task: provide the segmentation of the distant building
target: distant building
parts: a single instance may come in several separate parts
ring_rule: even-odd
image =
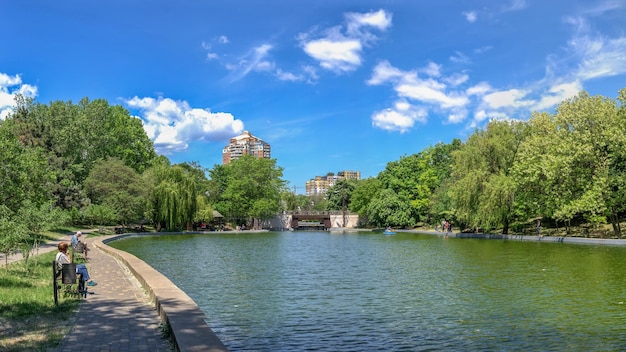
[[[251,155],[260,158],[271,158],[271,150],[270,145],[259,138],[254,136],[248,131],[244,131],[241,135],[231,138],[229,144],[225,146],[222,152],[222,162],[224,165],[229,163],[234,160],[235,160],[244,155]]]
[[[351,179],[360,180],[360,171],[340,171],[335,175],[331,173],[325,176],[316,176],[312,179],[306,182],[306,195],[310,196],[313,195],[325,194],[329,188],[335,185],[339,180],[344,179]]]

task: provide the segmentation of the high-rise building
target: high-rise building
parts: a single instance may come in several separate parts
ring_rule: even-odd
[[[312,179],[306,182],[306,195],[312,195],[325,194],[329,188],[335,185],[339,180],[344,179],[351,179],[360,180],[360,171],[349,171],[340,171],[335,175],[331,173],[325,176],[316,176]]]
[[[251,155],[260,158],[271,158],[271,150],[270,145],[259,138],[253,135],[248,131],[244,131],[241,135],[231,138],[229,144],[225,146],[222,152],[222,164],[228,164],[232,161],[244,155]]]

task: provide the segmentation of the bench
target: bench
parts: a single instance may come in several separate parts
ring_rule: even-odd
[[[86,252],[84,243],[79,241],[75,248],[73,246],[72,249],[71,257],[73,263],[76,258],[75,257],[75,253],[82,254],[82,258],[83,262],[86,262],[85,257],[85,252]]]
[[[71,296],[79,298],[86,298],[87,291],[81,275],[76,273],[76,263],[63,264],[62,270],[58,270],[57,263],[53,259],[52,264],[53,282],[54,300],[55,306],[58,306],[59,293],[62,292],[66,296]]]

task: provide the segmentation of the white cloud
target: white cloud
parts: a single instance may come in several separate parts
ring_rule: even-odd
[[[369,31],[372,28],[382,31],[388,30],[392,23],[392,15],[384,10],[378,10],[380,11],[365,13],[348,13],[345,15],[347,23],[346,26],[347,27],[346,31],[348,36],[354,38],[359,38],[364,41],[376,40],[376,37]]]
[[[465,12],[462,12],[468,22],[472,23],[476,22],[477,18],[477,12],[475,11],[469,11]]]
[[[439,86],[438,82],[426,81],[420,81],[418,82],[406,83],[398,85],[395,89],[399,96],[404,97],[423,102],[438,105],[443,108],[457,107],[466,105],[469,101],[464,95],[450,94],[446,94]]]
[[[361,63],[361,58],[360,53],[362,49],[361,41],[355,40],[344,40],[340,41],[336,40],[321,39],[312,41],[305,43],[303,49],[307,54],[320,62],[320,66],[326,69],[334,71],[350,71],[356,69]]]
[[[513,0],[506,4],[505,3],[505,7],[500,11],[504,12],[523,10],[526,6],[526,1],[524,0]]]
[[[230,82],[241,79],[253,71],[268,71],[274,68],[274,63],[267,59],[269,53],[273,46],[269,44],[263,44],[254,48],[242,57],[237,64],[228,64],[226,67],[230,69],[232,72],[229,77]]]
[[[186,150],[190,142],[197,141],[209,142],[214,141],[222,141],[242,132],[244,125],[242,121],[234,118],[233,114],[222,112],[212,112],[208,109],[192,108],[184,101],[176,101],[169,98],[134,97],[123,101],[129,108],[138,110],[144,124],[144,129],[150,139],[154,142],[156,151],[161,154],[168,154],[172,152]]]
[[[225,44],[229,43],[229,39],[224,35],[223,35],[219,37],[218,36],[217,42],[221,44]]]
[[[491,86],[486,82],[483,81],[471,87],[466,90],[466,94],[471,96],[472,95],[483,95],[488,92],[492,90]]]
[[[402,133],[406,132],[412,128],[416,122],[426,122],[427,111],[424,109],[416,107],[403,100],[400,100],[395,103],[393,108],[389,108],[381,111],[375,112],[372,116],[372,125],[376,128],[384,130],[398,132]]]
[[[444,77],[444,81],[452,86],[458,86],[468,81],[470,76],[464,73],[455,73],[445,78]]]
[[[339,73],[353,71],[361,65],[362,61],[362,50],[373,42],[378,39],[372,30],[385,31],[392,25],[392,15],[384,10],[365,13],[348,13],[345,15],[346,21],[344,26],[335,26],[322,31],[322,35],[316,35],[316,33],[301,33],[298,37],[301,46],[305,53],[317,61],[322,68]]]
[[[26,97],[33,98],[37,96],[37,87],[29,84],[22,84],[21,76],[17,74],[13,76],[0,72],[0,120],[5,120],[12,111],[15,105],[15,97],[17,94],[21,94]]]
[[[499,91],[487,94],[483,98],[484,102],[488,104],[492,108],[496,109],[503,108],[517,108],[530,105],[534,102],[522,99],[527,96],[529,92],[524,90],[516,89],[510,89],[505,91]]]
[[[596,78],[620,75],[626,73],[626,37],[610,39],[600,37],[596,38],[592,38],[588,36],[583,36],[572,40],[567,44],[581,57],[576,76],[582,80],[587,80]]]
[[[301,75],[296,75],[290,72],[286,72],[281,70],[282,69],[277,69],[276,71],[276,75],[280,80],[285,81],[300,81],[304,79],[305,78]]]
[[[466,64],[470,64],[472,62],[470,58],[461,52],[457,51],[456,50],[455,55],[450,56],[449,60],[456,63]]]
[[[533,111],[538,110],[543,110],[551,108],[560,103],[566,99],[576,96],[582,89],[582,84],[578,81],[560,84],[550,87],[547,93],[542,96],[539,101],[534,104],[531,108]]]
[[[418,72],[428,72],[432,75],[439,75],[441,66],[431,63],[424,69],[420,69],[416,71],[403,71],[394,67],[388,61],[382,61],[373,69],[372,76],[366,83],[372,85],[391,84],[397,96],[403,104],[396,103],[393,108],[377,112],[372,116],[373,126],[388,130],[403,132],[412,127],[411,121],[424,120],[428,114],[428,110],[433,110],[447,117],[447,123],[457,123],[463,121],[467,116],[467,106],[470,102],[468,94],[462,90],[448,90],[448,83],[455,87],[466,82],[470,78],[465,74],[459,73],[440,78],[434,77],[423,79],[419,77]],[[420,109],[410,109],[411,114],[404,113],[402,106],[412,106],[406,104],[419,104]]]
[[[433,62],[429,62],[429,63],[426,67],[421,69],[420,72],[422,72],[430,76],[435,77],[439,77],[441,74],[441,68],[442,66]]]
[[[394,67],[387,61],[383,61],[378,64],[374,67],[372,76],[366,83],[370,85],[374,85],[383,84],[387,82],[394,82],[403,78],[407,73],[404,72]]]

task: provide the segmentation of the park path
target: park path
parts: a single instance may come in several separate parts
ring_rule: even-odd
[[[99,249],[92,246],[87,235],[83,237],[91,249],[87,265],[91,278],[99,284],[94,287],[89,287],[89,294],[81,303],[68,333],[56,351],[60,352],[151,351],[174,351],[173,347],[169,340],[163,337],[160,322],[160,318],[154,306],[140,284],[125,266],[113,257]],[[57,250],[58,241],[68,241],[72,237],[68,235],[56,242],[47,243],[40,245],[39,254]],[[21,254],[9,256],[9,263],[24,259]],[[2,256],[0,263],[4,263],[6,257]]]
[[[84,301],[80,305],[79,311],[69,332],[65,337],[58,350],[60,352],[99,351],[172,351],[173,349],[168,340],[162,337],[162,333],[159,316],[142,287],[126,267],[114,258],[94,246],[90,246],[88,267],[90,275],[99,285],[89,288],[89,293]]]

